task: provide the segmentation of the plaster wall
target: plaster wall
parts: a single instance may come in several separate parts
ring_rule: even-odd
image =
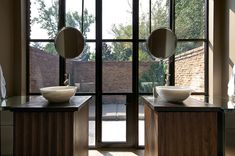
[[[2,67],[6,81],[7,87],[7,95],[9,96],[13,95],[13,91],[14,73],[14,69],[13,67],[15,63],[14,62],[14,23],[13,18],[14,20],[14,14],[13,9],[14,9],[13,5],[13,1],[5,0],[1,0],[0,11],[0,22],[1,20],[0,29],[0,63]]]
[[[224,50],[222,51],[223,55],[223,61],[222,86],[222,94],[223,96],[227,96],[227,84],[232,73],[232,69],[235,64],[235,23],[235,1],[233,0],[226,0],[224,15],[225,15],[224,20],[225,18],[224,34],[225,32],[224,39]]]
[[[224,39],[223,40],[224,34],[224,1],[210,0],[209,1],[209,95],[215,97],[221,97],[222,95],[222,77],[223,77],[222,73],[223,67],[222,68],[223,63],[223,59]]]
[[[24,18],[23,13],[22,4],[24,4],[24,0],[19,1],[9,0],[1,0],[0,3],[0,63],[2,67],[7,86],[6,85],[7,92],[7,96],[20,95],[24,94],[23,90],[25,90],[25,77],[23,73],[25,73],[25,69],[23,67],[25,64],[25,58],[24,60],[25,51],[23,48],[25,44],[24,33],[22,25],[22,18]],[[0,156],[9,155],[13,155],[13,116],[11,112],[6,111],[2,112],[0,110]]]
[[[223,74],[222,85],[222,92],[223,96],[227,96],[227,84],[229,80],[232,73],[232,69],[235,64],[235,1],[233,0],[226,0],[225,2],[224,17],[225,21],[224,24],[224,32],[225,34],[223,39],[224,39],[223,61],[223,70],[222,76]],[[235,152],[235,143],[234,138],[235,130],[234,123],[235,114],[231,112],[226,114],[225,116],[227,123],[225,123],[226,127],[225,132],[225,155],[228,156],[233,156]]]

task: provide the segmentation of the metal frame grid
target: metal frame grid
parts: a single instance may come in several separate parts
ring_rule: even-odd
[[[96,64],[95,93],[78,93],[75,95],[92,95],[96,97],[96,144],[95,148],[100,147],[137,147],[142,148],[138,144],[138,110],[139,96],[144,95],[150,95],[153,93],[139,93],[138,85],[139,69],[138,55],[139,43],[145,42],[145,39],[139,39],[139,0],[132,0],[133,6],[132,22],[133,30],[132,28],[133,35],[132,39],[102,39],[102,0],[96,0],[96,39],[89,39],[85,42],[91,42],[96,43]],[[132,43],[133,47],[132,76],[132,93],[103,93],[102,90],[102,42],[128,42]],[[102,95],[126,95],[128,104],[127,105],[127,142],[101,142],[101,131],[102,125],[101,126],[102,119]],[[205,39],[178,39],[178,42],[185,42],[192,41],[196,42],[201,41],[205,43],[205,91],[201,92],[193,93],[195,95],[208,95],[208,29],[208,7],[208,0],[205,0],[206,17],[205,18]],[[27,61],[26,64],[27,75],[26,80],[29,82],[30,78],[29,63],[29,50],[30,42],[54,42],[54,39],[30,39],[30,0],[26,0],[26,45],[27,43],[26,52]],[[58,30],[65,26],[65,14],[66,12],[65,8],[66,3],[65,0],[59,0],[59,17]],[[170,10],[169,27],[174,33],[175,29],[175,0],[170,0]],[[64,80],[64,76],[66,67],[65,59],[60,56],[59,63],[59,85],[63,85]],[[175,85],[174,72],[175,64],[174,55],[169,60],[169,73],[171,74],[170,81],[170,85]],[[27,84],[26,88],[28,95],[38,95],[41,93],[30,93],[30,83]],[[149,29],[151,33],[151,14],[150,12],[149,17]],[[84,0],[82,0],[82,14],[83,16],[84,4]],[[149,0],[149,10],[151,13],[151,2],[153,0]]]

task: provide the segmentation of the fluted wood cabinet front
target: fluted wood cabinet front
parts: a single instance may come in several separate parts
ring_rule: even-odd
[[[158,112],[149,107],[146,103],[145,106],[145,156],[217,156],[218,154],[217,148],[218,144],[217,139],[218,134],[218,130],[217,112]]]
[[[88,154],[88,105],[84,105],[80,110],[76,111],[66,111],[52,112],[48,111],[26,112],[19,111],[14,112],[14,155],[17,156],[87,156]]]

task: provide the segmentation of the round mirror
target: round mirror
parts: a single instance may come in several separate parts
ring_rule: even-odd
[[[157,29],[152,32],[147,40],[147,48],[150,53],[155,57],[160,59],[164,59],[169,57],[173,55],[174,54],[177,42],[177,40],[176,36],[170,29],[164,28],[159,28],[161,29]]]
[[[69,27],[65,27],[60,30],[55,39],[55,47],[60,56],[61,56],[65,58],[74,58],[80,55],[82,52],[84,48],[84,41],[85,41],[83,36],[81,32],[75,28]]]

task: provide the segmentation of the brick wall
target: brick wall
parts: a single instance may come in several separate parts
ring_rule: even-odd
[[[79,91],[82,92],[95,92],[95,62],[83,62],[79,61],[67,60],[66,65],[66,72],[71,74],[71,83],[74,84],[76,84],[75,83],[79,85]]]
[[[39,88],[47,86],[51,86],[58,85],[59,83],[59,57],[57,56],[46,53],[43,51],[39,49],[35,48],[30,48],[30,72],[30,82],[29,80],[30,86],[30,92],[39,92]]]
[[[58,85],[59,81],[58,76],[59,78],[59,60],[58,56],[49,54],[43,51],[36,48],[31,47],[30,50],[30,92],[39,92],[39,88],[49,86]],[[103,62],[103,92],[132,92],[132,62],[110,62],[106,61],[108,62]],[[66,60],[66,72],[71,74],[72,83],[78,83],[80,86],[80,92],[95,92],[95,62],[90,61],[90,62],[75,61],[71,60]],[[144,71],[148,69],[150,63],[146,62],[142,62],[144,63],[140,63],[140,75]]]
[[[186,86],[190,86],[197,91],[204,91],[204,51],[203,47],[200,47],[176,56],[175,67],[176,85]],[[59,84],[59,60],[58,56],[49,54],[35,48],[30,48],[30,92],[39,92],[39,88],[41,87],[57,85]],[[106,61],[108,62],[103,62],[103,92],[131,92],[132,88],[132,66],[131,62],[110,62]],[[72,82],[79,84],[81,92],[95,92],[95,62],[83,62],[79,61],[67,60],[66,71],[72,74]],[[147,71],[151,63],[152,62],[139,62],[139,72],[140,76],[144,71]]]
[[[203,47],[196,48],[182,54],[176,55],[175,60],[175,85],[182,86],[189,86],[193,89],[198,92],[204,92],[204,47],[202,46]]]

